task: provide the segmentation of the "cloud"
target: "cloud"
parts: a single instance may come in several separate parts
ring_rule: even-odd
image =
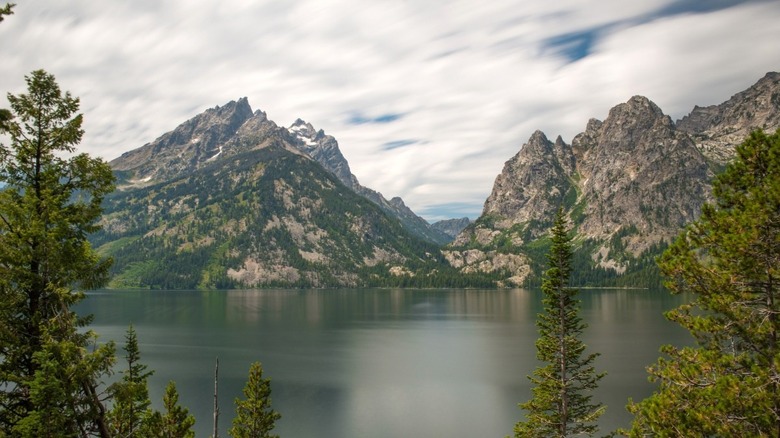
[[[751,85],[768,71],[778,69],[780,28],[780,5],[777,1],[607,0],[585,4],[578,0],[548,2],[497,0],[488,3],[474,0],[407,2],[386,2],[379,0],[290,0],[286,2],[231,0],[196,6],[183,0],[134,2],[33,0],[21,3],[0,26],[1,83],[13,94],[24,90],[24,75],[40,67],[55,75],[62,88],[81,98],[85,121],[84,151],[110,159],[152,140],[203,110],[244,96],[281,126],[301,118],[335,137],[360,182],[389,196],[401,196],[411,208],[433,218],[456,213],[450,206],[464,205],[463,211],[480,211],[498,173],[536,129],[570,142],[591,117],[604,118],[610,107],[643,93],[676,119],[694,106],[718,103]]]

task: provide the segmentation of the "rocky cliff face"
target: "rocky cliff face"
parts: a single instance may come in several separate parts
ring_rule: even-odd
[[[591,118],[583,132],[575,136],[570,147],[559,138],[551,143],[542,132],[535,132],[498,175],[481,217],[461,233],[445,254],[450,263],[463,271],[491,272],[500,269],[509,270],[507,284],[518,284],[541,272],[547,231],[554,211],[562,207],[573,224],[577,249],[575,263],[583,283],[599,278],[631,277],[641,271],[654,268],[653,257],[689,223],[697,218],[704,203],[711,199],[709,182],[714,174],[734,156],[734,148],[756,128],[773,131],[780,127],[780,74],[772,72],[766,75],[753,86],[719,105],[695,108],[689,115],[675,123],[647,98],[638,96],[612,108],[604,121]],[[507,257],[516,257],[510,265]]]
[[[334,137],[325,134],[323,130],[317,130],[309,123],[307,123],[298,118],[287,130],[298,140],[296,146],[316,160],[324,167],[332,173],[343,183],[348,187],[356,191],[360,186],[357,180],[352,173],[348,163],[339,148],[338,143]]]
[[[458,236],[454,242],[456,246],[475,244],[481,246],[489,246],[498,238],[503,236],[509,239],[513,245],[521,245],[526,241],[537,237],[550,224],[550,219],[565,197],[577,196],[572,179],[575,162],[571,147],[563,142],[559,136],[553,144],[541,131],[536,131],[522,148],[520,152],[507,162],[495,181],[493,189],[484,206],[482,215],[474,225]]]
[[[647,98],[635,96],[627,102],[614,107],[604,121],[592,119],[583,132],[575,137],[570,146],[559,137],[551,143],[541,131],[534,133],[518,154],[506,163],[485,203],[482,216],[458,236],[446,256],[452,265],[482,269],[507,266],[505,259],[510,255],[525,257],[525,265],[515,260],[516,267],[509,282],[516,284],[525,280],[534,261],[529,255],[545,238],[555,211],[563,207],[575,227],[582,257],[588,259],[593,267],[619,274],[631,269],[645,253],[676,236],[682,226],[695,218],[704,202],[708,200],[711,174],[704,157],[688,135],[677,130],[669,117]],[[474,250],[480,250],[484,256],[475,258]],[[474,263],[467,262],[469,253]]]
[[[677,121],[677,128],[691,136],[708,159],[718,166],[725,165],[734,155],[734,145],[741,143],[751,131],[759,128],[772,132],[780,126],[780,73],[770,72],[748,89],[736,94],[727,101],[719,105],[703,107],[696,106],[690,114]]]
[[[238,131],[253,114],[246,97],[219,107],[212,108],[180,125],[174,130],[163,135],[154,141],[132,151],[127,152],[110,163],[113,169],[120,172],[124,178],[119,181],[136,186],[143,185],[175,177],[198,168],[220,156],[224,145],[232,140]]]
[[[253,112],[246,97],[208,110],[140,148],[128,152],[109,163],[119,176],[119,185],[121,189],[139,188],[189,174],[212,163],[227,159],[243,152],[262,149],[274,145],[298,154],[303,154],[315,160],[353,191],[375,203],[390,216],[400,220],[403,225],[414,234],[428,241],[440,244],[448,243],[452,239],[445,234],[431,228],[429,224],[406,206],[399,197],[388,201],[380,193],[361,185],[351,171],[347,161],[341,152],[335,138],[299,119],[286,129],[278,126],[261,111]]]
[[[682,227],[697,217],[704,202],[708,200],[710,173],[705,159],[689,136],[676,130],[670,118],[647,98],[635,96],[626,103],[613,107],[604,123],[588,124],[596,130],[578,135],[572,142],[577,156],[576,165],[578,189],[581,193],[582,218],[577,217],[579,235],[598,240],[606,240],[622,230],[634,230],[622,239],[630,255],[637,256],[653,245],[676,236]]]

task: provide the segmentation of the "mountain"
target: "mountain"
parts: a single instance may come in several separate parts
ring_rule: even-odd
[[[335,175],[341,182],[354,191],[375,203],[390,215],[399,219],[406,228],[416,235],[426,240],[439,244],[445,244],[451,242],[453,237],[434,228],[426,221],[408,208],[400,197],[395,197],[388,201],[382,194],[361,185],[350,169],[347,161],[341,153],[335,138],[325,134],[323,130],[316,131],[312,125],[298,118],[288,129],[299,141],[296,146],[316,160]]]
[[[472,222],[469,218],[465,217],[462,218],[441,220],[431,224],[432,228],[441,232],[449,236],[453,239],[464,229]]]
[[[734,145],[740,143],[754,130],[758,128],[773,132],[780,124],[780,72],[769,72],[755,84],[746,90],[736,94],[723,104],[704,107],[696,106],[690,114],[677,121],[677,128],[682,131],[691,135],[704,154],[718,166],[723,166],[734,157]]]
[[[422,239],[405,228],[393,212],[408,213],[401,199],[386,201],[379,194],[359,185],[333,138],[299,120],[289,129],[277,126],[261,111],[253,112],[245,98],[206,110],[150,143],[126,153],[110,163],[118,177],[118,190],[105,200],[102,230],[92,236],[92,243],[102,255],[114,258],[112,286],[178,289],[252,287],[349,287],[379,285],[430,285],[434,277],[454,274],[434,243]]]
[[[219,107],[211,108],[187,121],[154,141],[139,148],[125,153],[109,163],[119,176],[120,189],[146,186],[193,172],[213,162],[226,159],[236,154],[261,147],[272,142],[277,142],[292,153],[302,153],[314,159],[352,190],[375,203],[387,213],[400,220],[405,227],[420,238],[438,244],[451,242],[451,237],[434,229],[422,218],[409,209],[399,197],[387,201],[380,193],[360,185],[340,150],[336,139],[300,119],[296,120],[289,129],[281,128],[267,118],[266,114],[259,110],[253,113],[246,97]]]
[[[503,167],[477,221],[431,225],[414,214],[399,198],[389,199],[359,184],[333,137],[299,119],[288,128],[278,126],[261,111],[253,112],[246,98],[204,111],[156,140],[112,161],[121,188],[105,202],[104,228],[91,240],[102,254],[115,258],[114,285],[175,288],[252,287],[283,286],[309,287],[387,285],[400,286],[513,286],[538,284],[549,245],[547,234],[555,211],[561,207],[573,223],[575,237],[574,282],[584,285],[648,285],[659,281],[654,259],[684,226],[697,218],[702,205],[711,199],[710,179],[733,155],[733,148],[755,127],[773,130],[780,127],[780,75],[770,72],[753,86],[719,105],[698,107],[676,123],[649,99],[638,95],[611,109],[604,120],[591,119],[569,145],[559,136],[552,140],[538,130]],[[453,242],[442,250],[434,243],[444,241],[465,225]]]
[[[720,105],[704,108],[698,107],[676,124],[646,97],[636,96],[612,109],[604,121],[591,118],[583,132],[577,135],[569,146],[559,136],[553,142],[538,130],[505,165],[484,205],[482,215],[464,230],[444,252],[451,265],[463,272],[506,272],[503,284],[518,285],[536,283],[545,264],[544,255],[549,244],[547,234],[556,210],[561,207],[571,220],[576,236],[575,281],[581,284],[646,284],[657,277],[653,260],[684,226],[697,218],[703,204],[711,199],[710,179],[733,154],[733,149],[756,127],[772,130],[780,127],[778,73],[770,73],[752,87]]]

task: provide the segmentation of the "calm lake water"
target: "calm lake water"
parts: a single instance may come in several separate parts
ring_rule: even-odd
[[[156,371],[150,382],[150,392],[156,406],[160,408],[163,388],[169,380],[176,380],[181,402],[196,416],[196,436],[209,437],[212,431],[213,377],[215,357],[220,360],[220,436],[225,436],[234,414],[233,400],[241,394],[251,361],[262,361],[265,376],[271,378],[273,407],[283,415],[274,431],[284,437],[502,437],[512,434],[513,424],[524,416],[516,404],[531,398],[528,376],[538,364],[535,358],[535,316],[540,310],[541,292],[524,290],[245,290],[237,291],[105,291],[91,293],[76,309],[82,314],[94,314],[93,328],[103,341],[113,339],[121,347],[127,327],[132,322],[138,333],[143,362]],[[600,352],[596,370],[608,371],[595,397],[609,407],[601,423],[603,432],[629,424],[630,418],[624,407],[629,397],[639,400],[650,394],[655,386],[647,382],[646,366],[656,361],[659,345],[689,343],[687,333],[661,315],[684,300],[662,291],[616,290],[582,290],[582,316],[589,325],[584,338],[590,352]]]

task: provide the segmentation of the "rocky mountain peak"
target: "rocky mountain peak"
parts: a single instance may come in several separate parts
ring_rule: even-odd
[[[453,250],[446,253],[448,260],[455,265],[490,271],[498,266],[506,266],[501,249],[520,248],[546,234],[555,211],[564,207],[596,268],[624,272],[629,259],[639,257],[656,245],[672,239],[683,225],[694,219],[709,196],[710,171],[704,158],[688,135],[676,130],[671,120],[647,97],[636,96],[612,108],[604,122],[592,118],[569,146],[559,136],[553,144],[541,131],[535,131],[518,153],[504,165],[485,204],[482,216],[456,238]],[[518,265],[513,278],[520,279],[529,272]],[[482,256],[474,258],[472,252],[478,250]],[[484,268],[469,263],[470,258]]]
[[[390,198],[389,203],[395,206],[404,208],[408,208],[404,202],[402,198],[395,196],[397,197]]]
[[[480,245],[490,245],[499,234],[517,224],[523,226],[523,232],[528,231],[530,236],[537,237],[542,231],[542,227],[530,229],[526,226],[532,223],[547,224],[571,188],[570,173],[574,168],[575,160],[570,146],[561,140],[554,143],[550,141],[542,131],[535,131],[513,158],[506,162],[502,171],[496,178],[492,192],[485,202],[482,215],[483,221],[479,220],[456,238],[454,245],[467,245],[474,242]],[[518,233],[512,237],[514,244],[523,244],[524,233]]]
[[[734,147],[755,129],[774,130],[780,125],[780,72],[769,72],[752,86],[745,90],[734,95],[722,104],[703,107],[695,106],[691,113],[677,121],[676,125],[679,130],[691,135],[704,155],[718,165],[723,165],[734,157]]]
[[[586,132],[577,136],[577,149],[588,151],[578,158],[577,165],[584,207],[584,216],[578,232],[593,238],[606,239],[622,230],[635,229],[645,236],[636,238],[626,247],[633,255],[638,255],[654,244],[675,236],[680,227],[694,218],[709,195],[708,181],[711,175],[705,160],[689,137],[676,130],[670,118],[663,113],[658,106],[645,97],[634,96],[627,102],[613,108],[603,123],[590,123]],[[660,211],[664,211],[662,225],[658,220]]]
[[[292,133],[300,138],[304,139],[313,140],[317,136],[317,132],[314,127],[310,124],[299,118],[287,129]]]
[[[222,105],[211,108],[179,125],[176,129],[161,136],[154,141],[127,153],[110,162],[113,169],[130,173],[129,183],[134,184],[142,184],[167,178],[185,172],[216,158],[222,153],[221,146],[230,140],[244,123],[253,117],[253,113],[246,97]]]
[[[228,159],[242,153],[272,147],[280,148],[315,161],[353,191],[380,206],[384,211],[397,218],[413,233],[427,240],[445,244],[450,240],[448,236],[432,229],[428,223],[413,212],[401,202],[389,202],[379,193],[360,185],[340,150],[337,139],[299,118],[288,128],[281,128],[268,118],[265,112],[258,110],[253,113],[247,98],[245,97],[221,106],[211,108],[185,122],[147,145],[124,154],[110,163],[120,176],[120,187],[130,189],[170,180],[178,176],[187,175],[214,162]]]
[[[634,96],[626,102],[618,105],[611,109],[607,118],[602,126],[602,128],[608,136],[610,131],[618,132],[625,131],[635,131],[639,133],[644,129],[651,129],[656,125],[664,125],[668,128],[671,128],[673,124],[670,118],[664,115],[662,111],[657,105],[647,98],[643,96]]]
[[[267,113],[259,109],[254,112],[253,117],[259,120],[268,121]]]
[[[337,140],[332,136],[325,133],[322,129],[318,130],[312,125],[298,118],[288,129],[289,133],[296,139],[296,147],[310,156],[338,178],[345,185],[357,193],[370,200],[381,207],[384,211],[397,218],[410,230],[415,234],[427,240],[443,244],[451,240],[448,235],[431,228],[427,221],[417,215],[405,205],[401,198],[396,197],[388,201],[381,193],[361,185],[356,177],[352,172],[347,161],[340,150]]]
[[[540,130],[536,130],[531,136],[526,144],[527,147],[538,147],[547,148],[550,143],[544,132]]]
[[[343,183],[354,190],[358,183],[352,172],[346,159],[341,152],[337,140],[332,136],[328,135],[322,130],[316,130],[313,125],[299,118],[288,129],[289,133],[297,140],[296,147],[310,156],[338,178]]]
[[[577,161],[586,160],[588,159],[589,150],[590,146],[596,144],[598,138],[601,134],[601,129],[603,125],[603,122],[592,117],[587,123],[585,131],[575,136],[572,142],[572,147],[573,153]]]

